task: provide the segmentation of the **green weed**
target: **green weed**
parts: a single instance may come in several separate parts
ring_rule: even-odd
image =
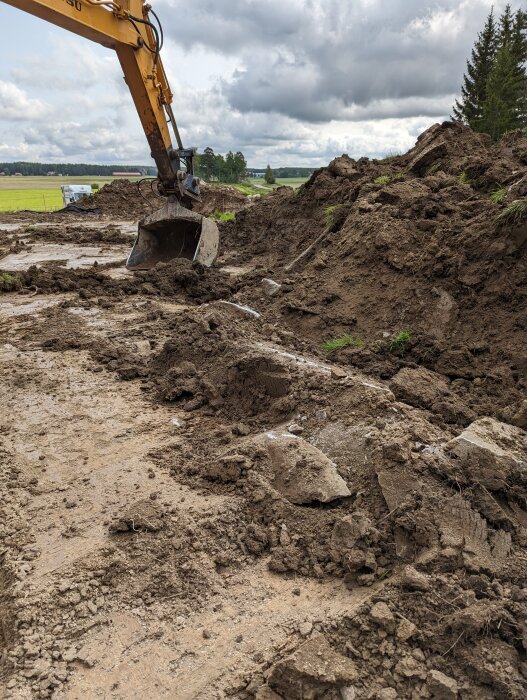
[[[390,162],[394,160],[401,155],[401,153],[395,152],[389,152],[382,160],[381,158],[381,162]]]
[[[392,175],[383,175],[378,177],[373,181],[375,185],[381,185],[381,186],[404,179],[405,175],[403,172],[399,172]]]
[[[411,340],[411,335],[409,330],[405,329],[398,334],[394,339],[390,341],[389,346],[390,351],[402,354],[406,351],[408,345]]]
[[[212,218],[218,221],[229,221],[235,219],[235,214],[230,212],[222,212],[218,210],[216,210],[212,215],[211,219]]]
[[[496,220],[499,225],[506,225],[517,224],[526,219],[527,217],[527,200],[515,200],[497,215]]]
[[[0,291],[7,292],[18,290],[22,287],[21,278],[17,275],[13,275],[7,272],[0,272]]]
[[[350,203],[343,203],[345,204],[331,205],[324,208],[324,219],[326,227],[331,227],[335,222],[335,217],[338,212],[343,209],[352,207]]]
[[[323,349],[327,352],[334,352],[340,349],[347,347],[361,347],[365,344],[362,340],[354,338],[348,335],[345,335],[340,337],[328,340],[323,343]]]
[[[426,171],[426,175],[432,175],[439,171],[443,166],[443,162],[439,161],[430,166]]]
[[[506,187],[503,187],[491,193],[490,198],[493,203],[500,205],[502,204],[506,195],[508,191]]]
[[[465,171],[461,173],[461,174],[456,177],[457,181],[461,184],[471,185],[472,181]]]

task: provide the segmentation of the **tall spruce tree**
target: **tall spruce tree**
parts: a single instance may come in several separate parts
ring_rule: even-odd
[[[524,80],[517,70],[517,61],[510,46],[506,45],[499,49],[496,59],[487,84],[487,98],[483,107],[483,114],[478,130],[490,135],[493,140],[497,140],[506,132],[523,127],[525,123],[525,112],[524,108],[525,98]]]
[[[490,134],[494,140],[499,139],[505,132],[527,126],[527,75],[526,71],[527,53],[527,13],[521,10],[514,13],[508,3],[496,26],[492,10],[488,17],[483,31],[479,34],[470,59],[467,63],[467,72],[464,77],[461,101],[457,101],[454,110],[454,115],[476,131]]]
[[[454,117],[462,121],[473,129],[478,131],[483,115],[483,109],[487,96],[487,83],[494,64],[497,45],[497,30],[493,10],[491,10],[483,30],[478,37],[471,54],[471,59],[467,61],[467,68],[461,90],[461,100],[456,100],[453,110]]]
[[[505,9],[499,20],[498,37],[499,46],[502,47],[511,43],[514,30],[514,16],[512,12],[511,5],[508,3]]]
[[[513,15],[510,4],[506,8],[500,19],[498,35],[498,49],[492,70],[487,83],[487,97],[483,110],[483,117],[479,126],[478,130],[490,134],[493,140],[497,140],[506,132],[527,126],[527,77],[525,64],[527,59],[527,43],[525,35],[526,25],[526,14],[520,10]]]

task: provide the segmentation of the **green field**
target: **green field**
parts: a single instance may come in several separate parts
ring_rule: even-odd
[[[49,176],[36,177],[30,176],[0,176],[0,191],[9,190],[60,190],[61,185],[73,184],[86,185],[97,184],[101,186],[111,181],[115,178],[109,177],[99,177],[93,176],[71,177],[65,176],[61,177]],[[139,179],[137,178],[130,178],[133,180]]]
[[[115,179],[111,177],[84,176],[80,177],[66,177],[44,176],[40,177],[26,176],[1,176],[0,181],[0,211],[18,211],[26,209],[38,211],[53,211],[63,207],[62,195],[59,186],[68,184],[87,185],[97,184],[101,187]],[[134,181],[139,178],[129,178]]]
[[[37,211],[50,211],[59,209],[63,207],[62,196],[60,190],[46,189],[34,189],[10,190],[0,190],[0,212],[17,211],[27,209]]]
[[[1,176],[0,181],[0,212],[17,211],[26,209],[38,211],[51,211],[59,209],[63,206],[60,186],[68,184],[96,184],[100,187],[112,181],[111,177],[107,178],[91,176],[75,177],[66,177],[44,176],[40,177],[24,176]],[[274,186],[267,185],[263,178],[253,178],[245,184],[235,186],[246,194],[259,194],[264,195],[283,185],[298,187],[305,182],[306,178],[279,178]],[[130,180],[135,181],[140,178],[130,178]]]
[[[275,189],[282,186],[289,186],[296,189],[306,182],[308,178],[277,178],[275,185],[268,185],[263,178],[252,178],[243,183],[233,186],[248,195],[252,195],[257,194],[264,195],[271,192]]]

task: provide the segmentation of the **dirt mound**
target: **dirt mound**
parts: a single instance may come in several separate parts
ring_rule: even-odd
[[[265,675],[268,684],[257,689],[256,698],[303,698],[308,687],[313,697],[344,697],[377,698],[457,698],[460,688],[468,699],[508,697],[520,700],[524,693],[522,624],[527,598],[523,577],[525,475],[527,435],[520,429],[487,418],[473,423],[462,433],[445,431],[428,420],[427,413],[397,402],[389,390],[281,348],[276,329],[267,328],[249,313],[215,304],[186,312],[175,319],[171,339],[147,366],[163,400],[188,411],[221,418],[224,428],[202,436],[193,431],[192,454],[182,445],[156,455],[177,479],[217,495],[236,495],[240,500],[237,524],[211,551],[219,567],[230,568],[244,556],[267,557],[270,570],[283,575],[342,579],[351,592],[362,586],[373,586],[370,597],[359,609],[335,622],[322,617],[320,626],[300,625],[299,636],[312,639],[306,646],[278,653]]]
[[[80,200],[79,205],[89,208],[93,207],[100,208],[104,216],[111,216],[112,218],[139,219],[164,205],[165,200],[155,194],[147,182],[135,183],[123,178],[123,180],[115,180],[105,185],[97,192]],[[202,199],[201,203],[193,205],[194,210],[199,212],[206,216],[212,215],[215,211],[236,213],[250,204],[247,197],[237,189],[228,186],[202,183],[200,186]]]
[[[514,200],[522,201],[526,138],[518,134],[497,145],[457,124],[448,123],[430,128],[407,155],[381,161],[355,160],[343,156],[319,171],[298,191],[282,190],[240,214],[224,227],[224,259],[231,264],[247,263],[263,268],[262,277],[271,277],[283,286],[267,300],[258,286],[246,299],[275,317],[277,313],[298,337],[307,338],[318,351],[325,340],[350,338],[331,358],[389,379],[405,368],[426,368],[428,381],[437,383],[435,403],[446,421],[465,423],[476,415],[495,415],[508,421],[519,409],[527,388],[525,342],[527,329],[524,312],[527,291],[527,221],[507,221],[507,206]],[[310,254],[289,269],[283,269],[326,230],[326,234]],[[424,405],[426,398],[416,398],[416,405]]]
[[[66,225],[58,231],[56,227],[45,228],[41,226],[37,227],[28,226],[25,230],[29,235],[23,241],[34,242],[51,241],[55,243],[63,243],[86,244],[92,243],[113,244],[126,243],[130,244],[133,240],[130,234],[124,233],[117,225],[111,224],[101,227],[82,226],[78,225]]]
[[[19,275],[25,287],[35,289],[39,292],[78,292],[81,299],[95,299],[100,297],[106,301],[110,298],[120,298],[130,295],[143,294],[149,296],[172,296],[180,294],[188,301],[194,303],[204,303],[232,294],[237,285],[231,278],[215,269],[210,269],[186,259],[176,259],[168,263],[159,263],[151,270],[138,272],[129,276],[114,278],[109,274],[114,264],[106,266],[95,266],[89,269],[67,269],[58,264],[51,264],[40,267],[33,266]]]
[[[155,195],[145,183],[139,185],[126,179],[119,179],[105,185],[96,192],[79,201],[79,205],[88,208],[100,208],[103,214],[114,218],[135,219],[140,218],[150,211],[161,206],[162,200]]]
[[[250,203],[246,195],[235,188],[225,185],[201,183],[200,187],[202,198],[202,202],[196,206],[196,210],[207,217],[218,211],[236,214],[242,210],[248,207]]]

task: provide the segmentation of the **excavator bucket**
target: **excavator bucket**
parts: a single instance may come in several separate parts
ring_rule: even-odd
[[[128,270],[143,270],[152,268],[159,262],[167,262],[175,258],[184,258],[199,262],[206,266],[211,266],[217,256],[219,241],[219,232],[216,224],[211,220],[182,206],[179,200],[170,200],[161,208],[152,213],[139,222],[137,238],[126,265]]]

